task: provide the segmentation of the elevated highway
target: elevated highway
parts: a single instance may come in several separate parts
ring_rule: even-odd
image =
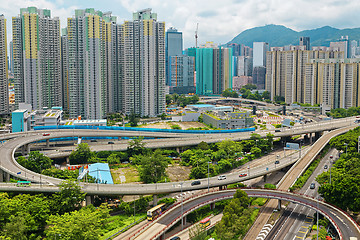
[[[305,206],[318,211],[326,217],[335,227],[341,239],[350,239],[350,237],[356,237],[360,239],[360,229],[354,220],[341,210],[331,205],[304,195],[300,195],[284,191],[257,189],[242,189],[247,193],[249,197],[259,197],[280,200],[288,201]],[[151,222],[139,232],[134,235],[129,237],[128,239],[135,239],[140,240],[147,239],[156,239],[163,235],[169,229],[179,221],[182,219],[182,207],[183,209],[183,218],[191,212],[205,205],[226,199],[232,198],[236,190],[232,189],[233,190],[226,190],[207,193],[184,200],[183,204],[179,203],[167,211],[155,221]]]
[[[112,131],[96,130],[91,131],[87,130],[72,130],[55,131],[50,132],[50,136],[45,136],[40,132],[33,132],[24,134],[20,137],[8,140],[0,146],[0,166],[3,171],[21,179],[53,185],[57,185],[63,180],[38,174],[24,168],[15,160],[14,155],[16,149],[27,145],[33,142],[55,138],[74,137],[72,136],[85,137],[94,136],[98,137],[105,136],[119,137],[126,136],[156,136],[161,137],[166,135],[169,139],[165,142],[156,139],[147,141],[147,147],[156,148],[169,147],[186,146],[198,144],[203,141],[210,143],[217,142],[228,139],[235,140],[241,140],[250,138],[251,133],[214,134],[190,135],[192,134],[177,134],[146,132]],[[176,187],[177,183],[164,183],[160,184],[139,184],[106,185],[102,185],[100,191],[99,185],[91,184],[86,184],[81,187],[90,194],[102,194],[101,192],[108,194],[116,193],[117,194],[152,194],[163,193],[178,192],[181,190]],[[317,124],[308,125],[301,127],[274,133],[275,137],[282,137],[311,132],[325,131],[328,129],[338,128],[348,126],[345,130],[355,127],[354,118],[341,119]],[[283,162],[277,166],[270,164],[270,166],[260,169],[253,169],[248,176],[240,179],[237,175],[230,175],[226,180],[218,181],[215,177],[210,180],[210,186],[215,187],[237,182],[247,180],[255,176],[263,175],[267,172],[275,171],[291,164],[295,161],[291,162]],[[184,190],[191,190],[207,188],[206,179],[201,179],[202,185],[192,186],[190,180],[183,185]],[[115,143],[111,145],[112,150],[118,150]],[[260,132],[261,137],[265,137],[268,132]],[[122,148],[126,147],[122,144]]]

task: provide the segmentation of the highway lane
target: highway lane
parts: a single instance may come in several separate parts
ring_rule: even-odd
[[[266,238],[268,240],[282,240],[305,239],[308,227],[312,225],[312,221],[315,211],[308,208],[290,203],[287,207],[287,212],[290,212],[289,216],[282,216],[279,220]],[[318,175],[325,171],[324,166],[329,164],[330,155],[337,156],[337,151],[333,148],[322,160],[314,171],[314,172],[310,177],[299,193],[307,195],[313,197],[317,197],[317,190],[320,185],[314,180]],[[316,187],[315,189],[310,189],[310,183],[315,183]],[[283,226],[284,221],[285,225]],[[276,235],[276,238],[273,237]]]
[[[284,192],[275,190],[253,189],[242,189],[247,193],[249,197],[260,197],[278,199],[289,201],[314,209],[318,209],[323,214],[333,223],[342,239],[348,239],[351,237],[360,237],[360,230],[358,225],[342,211],[339,211],[334,207],[325,203],[303,195],[299,195],[288,192]],[[136,239],[140,240],[145,239],[154,239],[162,234],[166,230],[168,229],[181,219],[182,207],[183,209],[183,216],[185,216],[196,209],[207,204],[225,199],[232,198],[236,190],[232,189],[223,191],[213,192],[188,199],[183,202],[183,204],[179,203],[170,210],[166,212],[155,221],[151,223],[139,233],[134,236],[130,236],[129,239]]]
[[[329,142],[331,138],[339,135],[348,131],[349,130],[355,127],[354,125],[348,127],[332,131],[328,133],[323,135],[318,141],[316,141],[306,155],[291,168],[287,173],[282,180],[278,185],[278,189],[286,191],[293,185],[298,176],[300,176],[307,167],[318,154],[322,149]],[[251,240],[256,239],[264,225],[265,225],[272,214],[273,210],[277,207],[277,202],[271,199],[264,207],[262,213],[261,211],[259,215],[252,227],[247,234],[244,239],[247,240]]]
[[[182,182],[182,190],[180,186],[180,182],[175,182],[151,184],[117,184],[113,185],[109,184],[80,183],[83,191],[91,195],[135,195],[154,194],[167,193],[196,190],[208,188],[208,178],[200,179],[199,180],[202,184],[193,186],[191,184],[193,180]],[[234,183],[240,182],[259,177],[272,172],[278,171],[285,167],[294,163],[299,159],[299,152],[294,152],[282,158],[269,160],[262,164],[258,163],[253,167],[245,171],[243,169],[236,172],[225,174],[226,178],[225,180],[220,180],[216,177],[209,178],[209,188],[217,187],[227,185]],[[0,191],[41,192],[50,189],[55,189],[53,188],[45,188],[44,183],[40,188],[40,184],[32,184],[32,187],[22,188],[16,187],[16,184],[12,183],[6,184],[0,184]],[[61,180],[42,175],[42,181],[45,183],[51,183],[55,186],[61,182]],[[39,174],[33,173],[27,173],[26,178],[36,182],[37,178]],[[246,173],[248,176],[239,177],[239,173]],[[307,151],[303,149],[302,153],[303,157]],[[274,164],[277,159],[280,163],[278,164]],[[22,173],[21,175],[26,175]]]
[[[109,136],[117,137],[122,136],[130,136],[161,137],[167,136],[165,137],[177,138],[175,139],[147,139],[143,140],[147,148],[159,148],[180,147],[197,145],[201,142],[214,143],[226,140],[231,140],[238,141],[250,139],[252,132],[228,133],[206,134],[200,134],[178,133],[175,134],[146,132],[136,132],[126,131],[122,134],[123,131],[114,130],[64,130],[68,132],[67,137],[95,136],[106,136],[103,131],[107,131]],[[312,124],[308,124],[288,129],[282,129],[281,132],[267,131],[269,130],[261,131],[256,131],[261,137],[265,137],[269,133],[273,134],[276,137],[284,137],[296,135],[305,134],[312,132],[327,131],[351,125],[354,125],[354,117],[338,120],[328,121]],[[98,143],[90,148],[94,151],[100,151],[104,150],[113,151],[123,151],[127,149],[128,143],[124,140],[119,141],[113,141],[115,144],[102,144]],[[68,148],[62,148],[67,151],[60,151],[48,156],[56,158],[69,156],[73,147]],[[54,135],[52,133],[49,138]],[[53,131],[58,133],[58,130]]]

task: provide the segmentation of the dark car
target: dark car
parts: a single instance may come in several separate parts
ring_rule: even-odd
[[[277,129],[276,128],[275,132],[281,132],[281,130]]]
[[[240,177],[244,177],[248,175],[245,173],[243,173],[238,176]]]
[[[92,138],[91,142],[97,142],[97,140],[93,139]]]
[[[275,164],[279,164],[280,163],[278,159],[277,161],[276,159]]]
[[[192,185],[190,186],[199,185],[202,183],[198,180],[194,181],[190,184]]]
[[[324,169],[328,169],[328,165],[324,165]]]
[[[108,144],[114,144],[114,142],[109,141]]]
[[[315,183],[311,183],[310,185],[310,189],[315,189]]]
[[[171,240],[180,240],[180,237],[176,236],[175,236],[170,239]]]

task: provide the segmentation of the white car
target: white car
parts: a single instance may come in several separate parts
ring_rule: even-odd
[[[226,178],[226,176],[224,175],[220,175],[222,176],[218,176],[218,180],[225,180]]]

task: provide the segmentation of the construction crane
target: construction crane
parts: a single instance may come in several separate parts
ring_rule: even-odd
[[[197,23],[197,25],[195,33],[196,49],[197,48],[197,44],[198,34],[198,29],[199,23]]]

